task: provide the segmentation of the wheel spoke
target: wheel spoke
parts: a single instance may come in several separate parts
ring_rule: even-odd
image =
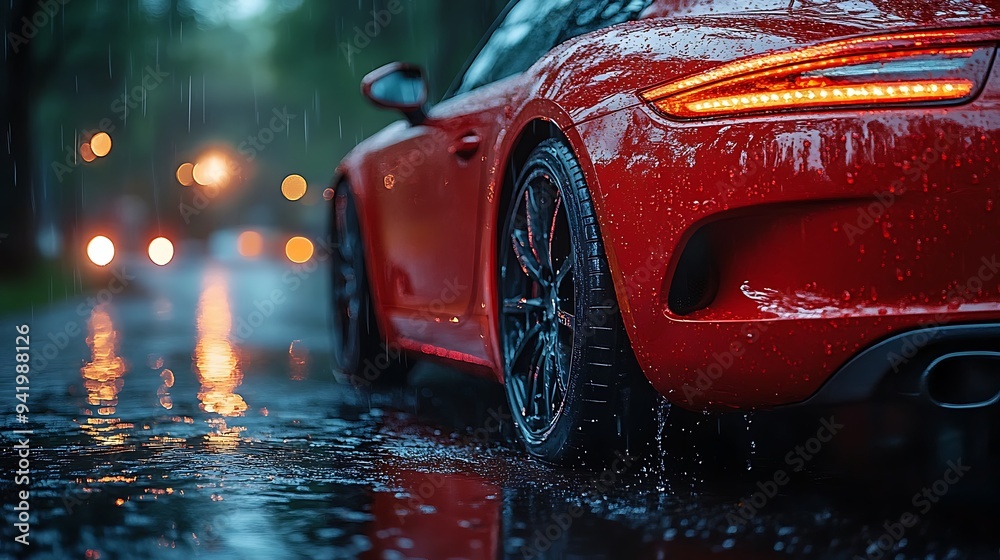
[[[538,368],[539,373],[542,377],[542,391],[540,397],[540,403],[544,408],[544,414],[539,414],[540,417],[546,421],[552,417],[553,413],[552,407],[553,399],[552,392],[555,384],[553,377],[556,372],[554,368],[554,362],[553,345],[551,337],[542,351]]]
[[[526,193],[526,204],[528,239],[532,250],[542,270],[554,277],[554,265],[551,252],[551,246],[556,214],[560,206],[558,195],[553,196],[549,182],[545,180],[544,184],[530,186]]]
[[[536,419],[540,419],[540,400],[543,400],[548,386],[548,377],[545,371],[544,365],[549,354],[546,352],[548,345],[543,336],[536,347],[531,359],[528,369],[529,388],[528,389],[528,402],[529,418]]]
[[[518,298],[504,299],[503,311],[506,313],[522,313],[535,310],[544,310],[546,306],[541,298],[527,298],[522,297]]]
[[[557,289],[560,286],[562,282],[570,273],[572,269],[573,263],[573,259],[571,254],[565,260],[560,268],[556,274],[554,284]]]
[[[569,373],[570,364],[567,359],[568,354],[561,341],[558,337],[555,337],[555,341],[553,345],[553,351],[554,361],[556,365],[553,377],[556,380],[555,387],[560,392],[553,397],[553,402],[558,402],[558,395],[564,395],[567,389],[570,371]]]
[[[345,314],[344,319],[348,321],[352,318],[358,317],[361,306],[361,302],[358,296],[358,280],[354,273],[354,269],[347,265],[341,265],[340,270],[341,277],[343,281],[340,286],[337,296],[338,303],[340,304],[340,310]]]
[[[346,263],[341,263],[337,268],[337,273],[339,280],[339,289],[336,294],[340,303],[345,304],[355,298],[358,291],[357,280],[353,266]]]
[[[512,234],[513,247],[514,253],[520,265],[523,272],[532,280],[539,283],[543,283],[541,266],[535,255],[530,248],[529,233],[523,230],[514,230]]]
[[[522,355],[528,347],[532,340],[537,339],[545,326],[541,323],[534,323],[523,335],[511,352],[508,361],[511,365],[513,371]]]
[[[515,376],[510,376],[512,377],[504,382],[507,383],[517,392],[517,402],[521,403],[522,407],[521,413],[523,417],[527,417],[527,410],[523,408],[524,404],[529,402],[526,391],[525,381]]]
[[[549,402],[555,404],[559,402],[559,398],[565,392],[565,385],[563,377],[568,374],[564,370],[562,359],[562,352],[560,343],[556,340],[553,344],[553,351],[552,355],[553,369],[551,376],[551,386]]]

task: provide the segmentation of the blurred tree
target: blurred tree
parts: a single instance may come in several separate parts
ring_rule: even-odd
[[[14,0],[4,4],[4,25],[6,45],[3,78],[0,88],[6,133],[7,150],[0,155],[0,254],[0,275],[13,276],[25,273],[36,263],[38,254],[36,241],[32,194],[34,179],[31,126],[32,102],[44,76],[44,71],[35,71],[31,37],[38,33],[38,29],[31,21],[33,4],[25,0]]]
[[[115,130],[116,119],[111,92],[124,90],[123,77],[112,75],[113,52],[131,53],[131,11],[112,11],[112,6],[90,5],[52,0],[14,0],[4,5],[6,53],[3,75],[2,104],[8,131],[8,152],[0,156],[3,183],[0,196],[0,233],[8,233],[7,239],[0,238],[0,274],[19,275],[27,273],[39,258],[39,221],[48,220],[56,237],[47,239],[50,246],[57,247],[71,239],[83,209],[83,163],[78,150],[81,143],[99,129]]]

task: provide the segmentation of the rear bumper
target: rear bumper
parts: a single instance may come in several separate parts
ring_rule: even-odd
[[[968,356],[991,356],[995,361],[1000,354],[1000,323],[945,326],[933,326],[890,337],[873,345],[853,358],[828,380],[812,397],[794,406],[826,406],[876,400],[927,402],[941,406],[942,402],[931,395],[927,384],[928,374],[946,358]],[[978,404],[994,404],[982,398]],[[1000,378],[1000,368],[993,372]]]
[[[959,339],[974,332],[954,325],[1000,323],[1000,116],[1000,70],[995,66],[986,88],[977,100],[964,106],[763,117],[699,123],[673,123],[639,105],[576,126],[587,151],[596,206],[621,308],[638,359],[651,383],[671,401],[694,410],[772,407],[802,402],[831,385],[834,372],[862,388],[831,393],[864,400],[884,377],[883,366],[865,365],[890,347],[879,344],[901,333],[931,329]],[[976,331],[997,334],[994,326]]]

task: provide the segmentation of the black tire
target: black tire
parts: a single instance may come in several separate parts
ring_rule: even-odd
[[[499,245],[499,301],[506,393],[519,435],[530,455],[559,465],[606,464],[619,455],[635,456],[647,452],[654,426],[656,394],[637,366],[621,317],[590,194],[580,166],[567,144],[551,138],[538,145],[530,154],[516,180]]]
[[[372,305],[371,293],[367,278],[365,247],[355,204],[348,183],[342,180],[336,187],[332,205],[330,230],[334,248],[331,257],[331,291],[330,322],[332,359],[335,372],[355,386],[394,385],[405,382],[410,363],[400,349],[386,345],[379,329]]]

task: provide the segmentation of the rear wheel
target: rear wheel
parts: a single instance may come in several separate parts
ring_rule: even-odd
[[[406,358],[399,349],[386,344],[381,336],[374,313],[366,271],[364,246],[356,207],[348,184],[342,181],[335,190],[331,221],[331,233],[335,248],[331,257],[331,299],[330,322],[332,353],[334,368],[356,386],[376,384],[396,384],[404,381],[408,366]]]
[[[506,393],[515,423],[529,453],[547,461],[564,464],[605,463],[619,455],[643,452],[650,440],[656,394],[639,370],[624,329],[589,192],[579,165],[569,147],[557,140],[548,140],[533,149],[517,179],[499,248],[501,325]]]

